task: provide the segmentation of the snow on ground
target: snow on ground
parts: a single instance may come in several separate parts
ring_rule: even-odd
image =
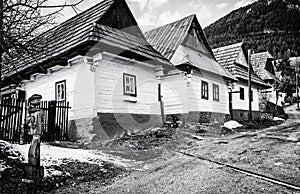
[[[224,127],[228,128],[229,129],[233,129],[241,127],[242,127],[244,126],[240,124],[236,121],[232,120],[230,121],[229,121],[225,123],[224,122]]]
[[[273,120],[276,121],[286,121],[283,119],[278,117],[274,117]]]
[[[115,164],[117,166],[126,167],[131,167],[135,163],[137,162],[126,159],[123,159],[123,158],[106,154],[100,151],[95,150],[91,150],[75,149],[58,147],[45,144],[41,144],[41,165],[46,166],[54,165],[58,165],[62,163],[64,159],[68,159],[77,160],[81,162],[96,163],[100,165],[101,165],[102,160],[103,161]],[[14,144],[13,147],[24,155],[26,161],[28,160],[28,156],[29,144],[24,145],[20,145]]]

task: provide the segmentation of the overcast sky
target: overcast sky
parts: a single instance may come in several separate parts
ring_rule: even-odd
[[[139,25],[143,31],[163,25],[177,20],[189,15],[193,14],[197,14],[197,18],[199,19],[200,23],[203,28],[207,26],[237,8],[238,8],[246,5],[256,0],[126,0],[137,21]],[[103,0],[86,0],[77,7],[82,11],[85,10]],[[75,15],[75,12],[70,8],[65,8],[62,13],[63,14],[59,21],[63,21]],[[61,0],[50,0],[51,4],[58,4],[62,2]],[[67,2],[73,2],[76,0],[67,0]]]

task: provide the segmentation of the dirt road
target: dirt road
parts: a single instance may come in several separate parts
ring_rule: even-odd
[[[83,183],[72,188],[65,188],[55,192],[57,193],[105,193],[109,194],[122,193],[143,194],[170,193],[214,193],[274,193],[300,193],[300,191],[294,190],[234,171],[226,167],[180,154],[175,149],[169,148],[165,148],[159,158],[143,162],[143,167],[138,170],[131,169],[131,173],[127,176],[117,178],[115,182],[108,186],[102,187],[96,182]],[[225,163],[273,178],[285,181],[300,186],[300,119],[300,111],[295,110],[297,106],[292,106],[285,109],[290,116],[290,119],[282,125],[255,132],[246,132],[220,137],[206,137],[202,140],[193,140],[192,146],[183,147],[179,150],[186,152],[206,157],[216,161]]]

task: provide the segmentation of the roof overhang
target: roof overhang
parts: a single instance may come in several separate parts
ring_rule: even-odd
[[[235,81],[239,81],[237,79],[218,63],[216,62],[214,58],[210,57],[203,53],[199,51],[196,51],[190,48],[180,45],[176,51],[171,61],[176,67],[181,65],[184,64],[188,64],[200,70],[202,70],[215,74],[219,75],[227,79]]]

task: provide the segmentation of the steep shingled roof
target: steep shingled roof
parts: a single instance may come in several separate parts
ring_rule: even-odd
[[[218,64],[213,55],[213,53],[208,43],[205,35],[195,15],[191,15],[182,19],[149,31],[145,33],[147,39],[150,44],[158,51],[164,56],[172,62],[175,66],[187,63],[197,68],[217,74],[221,75],[227,78],[236,80],[230,73],[219,64]]]
[[[267,63],[268,59],[269,59],[273,60],[274,58],[268,51],[266,52],[264,52],[251,54],[251,64],[254,70],[254,71],[261,79],[266,80],[272,80],[279,81],[275,74],[274,66],[272,63],[268,64]],[[273,75],[269,70],[266,69],[271,68],[274,73]],[[271,67],[267,67],[267,65],[271,65]]]
[[[135,55],[140,57],[144,60],[148,60],[156,64],[161,64],[167,66],[171,66],[170,62],[158,52],[149,44],[139,28],[125,1],[126,0],[104,0],[87,10],[77,15],[40,35],[40,36],[33,40],[33,44],[39,49],[32,55],[28,55],[13,61],[13,65],[8,65],[7,68],[3,69],[2,74],[6,77],[18,74],[22,71],[28,71],[28,68],[32,69],[35,66],[41,66],[41,70],[48,68],[49,63],[61,62],[62,60],[64,63],[71,57],[79,53],[80,50],[84,50],[83,46],[90,45],[94,45],[97,43],[102,43],[106,50],[106,46],[114,48],[119,52],[127,52],[129,51]],[[120,14],[124,14],[127,18],[122,18],[115,15]],[[71,56],[71,53],[77,52]],[[18,75],[17,78],[22,76]]]
[[[225,46],[213,49],[214,54],[217,61],[225,68],[231,73],[239,79],[246,81],[248,80],[248,68],[247,64],[239,62],[239,58],[242,53],[243,55],[243,42],[242,42],[234,44]],[[260,85],[264,87],[269,87],[263,80],[254,73],[252,73],[252,80],[255,84]]]
[[[149,31],[145,33],[145,35],[149,43],[158,51],[169,60],[171,59],[179,45],[184,41],[187,35],[189,29],[194,18],[194,15],[191,15],[182,19],[160,27]]]

